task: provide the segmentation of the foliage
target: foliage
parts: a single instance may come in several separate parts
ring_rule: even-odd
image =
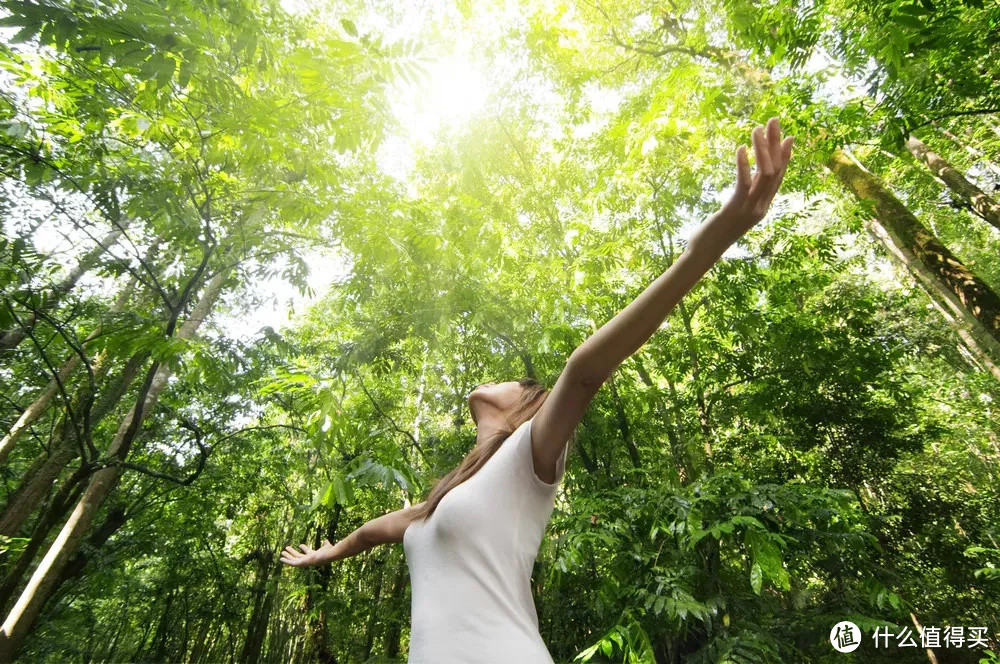
[[[732,184],[735,147],[772,114],[797,141],[791,169],[769,217],[731,249],[597,395],[581,425],[532,578],[540,631],[556,662],[834,662],[830,626],[851,619],[869,636],[876,627],[987,625],[990,649],[938,650],[941,661],[996,662],[1000,616],[999,386],[960,333],[869,232],[872,210],[851,199],[823,167],[833,150],[847,148],[992,289],[1000,289],[1000,236],[902,147],[915,132],[989,196],[997,192],[996,6],[972,0],[444,3],[417,19],[400,3],[330,3],[291,13],[277,2],[4,2],[0,108],[0,386],[5,436],[50,395],[1,463],[0,561],[0,600],[7,614],[77,501],[73,478],[116,464],[123,472],[24,642],[20,661],[405,662],[410,603],[403,547],[388,545],[320,569],[283,568],[277,554],[284,546],[341,539],[364,522],[417,500],[467,453],[474,437],[466,396],[479,382],[534,376],[551,388],[571,351],[675,262],[692,231]],[[420,100],[451,74],[435,68],[434,56],[462,47],[452,58],[490,73],[483,106],[420,137],[406,135]],[[159,364],[173,371],[123,458],[108,447]],[[876,649],[865,639],[858,661],[924,662],[924,649]],[[299,295],[288,322],[272,291]],[[27,486],[44,487],[22,512],[14,509]],[[198,310],[214,282],[221,294]],[[178,331],[205,318],[196,335]]]

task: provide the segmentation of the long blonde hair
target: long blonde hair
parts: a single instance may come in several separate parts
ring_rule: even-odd
[[[538,411],[548,396],[548,392],[542,384],[531,378],[523,378],[517,381],[524,388],[522,394],[509,412],[505,414],[506,427],[497,432],[492,438],[477,446],[467,454],[461,463],[434,484],[425,502],[415,508],[413,520],[423,520],[430,517],[443,497],[452,489],[473,476],[495,453],[507,438]]]

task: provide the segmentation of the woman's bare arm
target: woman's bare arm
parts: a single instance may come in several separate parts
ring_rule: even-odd
[[[392,512],[368,521],[334,545],[326,539],[320,548],[315,550],[306,544],[300,545],[298,550],[291,546],[286,547],[281,554],[281,561],[289,565],[302,567],[322,564],[350,557],[380,544],[402,542],[404,532],[413,518],[415,509],[419,504]]]
[[[721,209],[706,220],[690,240],[684,253],[631,303],[581,344],[571,355],[550,394],[536,415],[532,427],[532,445],[535,469],[540,478],[550,482],[554,479],[556,464],[564,446],[599,388],[620,364],[640,348],[660,326],[670,312],[732,244],[764,217],[783,178],[791,154],[792,138],[781,140],[778,119],[770,118],[765,129],[759,126],[752,134],[757,168],[752,181],[744,145],[737,149],[737,183],[732,197]]]

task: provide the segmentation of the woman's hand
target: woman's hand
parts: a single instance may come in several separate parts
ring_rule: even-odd
[[[745,146],[741,145],[737,150],[737,180],[734,193],[721,209],[702,224],[689,241],[689,248],[697,245],[722,251],[737,240],[765,216],[782,181],[791,155],[793,138],[789,137],[782,142],[778,117],[773,117],[768,120],[766,127],[757,126],[751,134],[755,153],[756,169],[752,179]]]
[[[305,544],[300,545],[301,551],[297,550],[291,546],[285,547],[281,554],[281,562],[291,566],[302,567],[319,565],[328,562],[332,559],[331,552],[334,546],[325,538],[323,544],[319,549],[314,550],[309,545]]]

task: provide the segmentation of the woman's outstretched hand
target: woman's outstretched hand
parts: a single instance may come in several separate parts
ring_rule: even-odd
[[[319,565],[328,562],[332,559],[331,553],[333,546],[326,538],[319,549],[314,550],[309,545],[305,544],[300,545],[298,550],[291,546],[285,547],[281,554],[281,562],[291,566],[302,567]]]
[[[752,141],[755,153],[756,170],[752,178],[745,146],[741,145],[737,150],[737,182],[731,198],[696,231],[689,242],[689,246],[702,245],[724,250],[764,218],[781,184],[791,155],[793,138],[789,137],[782,141],[778,117],[771,117],[765,127],[759,126],[752,131]]]

